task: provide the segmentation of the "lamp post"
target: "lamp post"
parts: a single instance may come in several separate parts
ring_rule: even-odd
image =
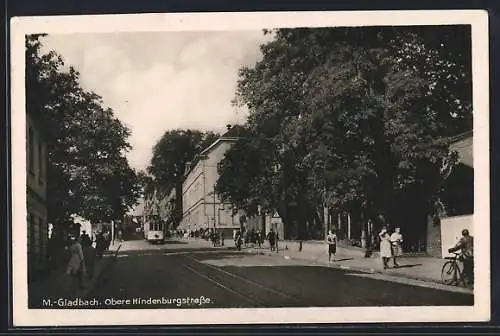
[[[221,222],[220,215],[220,211],[223,210],[224,210],[223,204],[221,207],[220,205],[217,211],[218,220],[219,226]]]
[[[213,207],[214,213],[213,211],[214,225],[214,232],[216,232],[216,199],[215,190],[215,186],[214,184],[213,195]]]

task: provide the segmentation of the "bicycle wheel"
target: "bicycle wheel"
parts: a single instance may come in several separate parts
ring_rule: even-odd
[[[456,283],[457,281],[457,267],[455,262],[453,261],[447,261],[443,266],[442,268],[441,275],[442,282],[447,285],[451,285]]]

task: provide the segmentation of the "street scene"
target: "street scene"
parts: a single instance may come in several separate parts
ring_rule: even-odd
[[[374,306],[455,305],[473,305],[472,291],[458,287],[451,287],[439,284],[438,279],[419,277],[417,272],[409,273],[402,272],[393,276],[366,268],[366,263],[360,262],[361,257],[347,254],[339,257],[335,263],[329,264],[323,254],[323,260],[313,253],[308,253],[299,260],[286,250],[277,253],[266,248],[249,248],[238,251],[233,247],[213,247],[204,240],[190,239],[167,240],[164,245],[151,245],[141,239],[123,242],[117,254],[101,272],[100,279],[81,296],[80,300],[64,299],[59,292],[52,297],[39,294],[37,299],[33,300],[33,307],[61,309],[69,308],[89,309],[192,308],[243,308]],[[438,266],[419,264],[423,258],[406,258],[403,263],[409,268],[414,267],[439,272]],[[225,245],[232,243],[228,240]]]
[[[489,270],[475,268],[474,241],[474,198],[471,27],[466,25],[447,26],[287,28],[248,31],[79,33],[26,35],[26,107],[28,308],[33,309],[154,309],[328,307],[473,306],[476,274]]]

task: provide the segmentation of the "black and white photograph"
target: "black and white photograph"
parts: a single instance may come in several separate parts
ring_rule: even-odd
[[[18,17],[11,20],[11,57],[12,97],[11,128],[13,222],[12,227],[14,325],[55,325],[249,323],[416,322],[486,321],[490,318],[488,16],[482,11],[396,11],[392,12],[313,12],[161,14],[39,17]]]

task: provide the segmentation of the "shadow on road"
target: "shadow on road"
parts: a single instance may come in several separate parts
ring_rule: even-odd
[[[163,242],[163,245],[167,245],[184,244],[188,244],[188,242],[186,242],[175,240],[168,240]]]
[[[146,248],[136,249],[120,250],[119,255],[125,254],[130,255],[142,255],[147,254],[162,255],[167,254],[190,253],[194,253],[203,255],[204,252],[206,252],[207,257],[213,258],[215,254],[221,253],[227,256],[232,254],[236,254],[247,255],[242,252],[238,252],[233,248],[212,248],[208,247],[200,248],[193,247],[185,248],[160,248]]]
[[[408,264],[406,265],[400,265],[396,268],[410,268],[418,266],[422,266],[422,264]]]

